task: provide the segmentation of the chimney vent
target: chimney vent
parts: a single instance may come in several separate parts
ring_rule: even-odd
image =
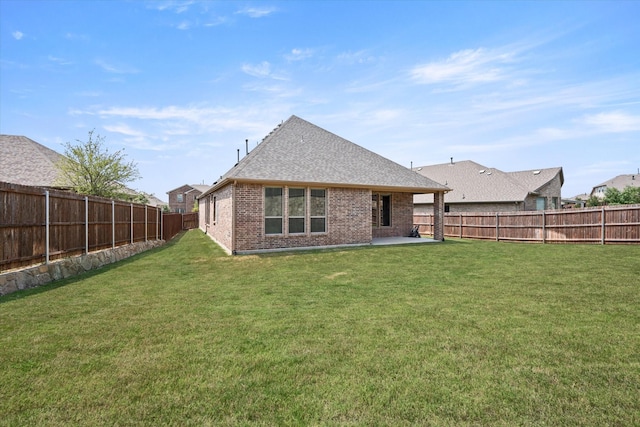
[[[453,166],[454,163],[453,162],[453,157],[450,157],[450,162]]]

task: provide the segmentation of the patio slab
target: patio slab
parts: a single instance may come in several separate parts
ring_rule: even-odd
[[[371,245],[387,245],[410,244],[432,243],[436,243],[440,241],[438,241],[431,238],[427,238],[423,237],[419,238],[411,237],[389,237],[385,238],[376,238],[372,239]]]

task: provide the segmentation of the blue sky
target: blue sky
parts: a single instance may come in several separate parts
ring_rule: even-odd
[[[124,148],[128,159],[136,162],[143,178],[130,186],[167,200],[166,192],[184,184],[211,184],[236,162],[237,148],[244,154],[246,138],[251,148],[284,119],[296,115],[407,167],[469,159],[507,172],[561,166],[565,173],[564,198],[590,191],[593,186],[619,174],[638,172],[640,159],[640,1],[439,2],[435,1],[108,1],[0,0],[0,133],[24,135],[62,153],[64,141],[86,140],[90,129],[105,137],[110,152]]]

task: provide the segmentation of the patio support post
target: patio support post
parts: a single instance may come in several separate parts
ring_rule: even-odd
[[[434,240],[440,241],[444,241],[444,192],[435,192],[434,195],[434,203],[433,207],[434,211],[434,230],[433,232]]]

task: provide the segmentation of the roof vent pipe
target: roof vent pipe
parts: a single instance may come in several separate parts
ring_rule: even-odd
[[[246,144],[246,154],[247,156],[249,152],[248,145],[248,139],[245,140]]]
[[[452,165],[454,164],[453,161],[453,157],[452,158],[451,156],[450,161]]]
[[[240,158],[240,154],[238,153],[240,153],[240,149],[237,149],[237,162],[239,163]]]

